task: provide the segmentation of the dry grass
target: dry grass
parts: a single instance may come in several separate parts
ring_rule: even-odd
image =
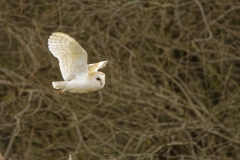
[[[117,0],[101,1],[93,0],[85,1],[77,0],[67,1],[61,0],[54,2],[41,0],[25,1],[12,1],[0,0],[0,50],[0,152],[7,158],[22,160],[67,159],[70,152],[74,160],[87,160],[108,159],[104,154],[110,155],[109,159],[138,160],[148,159],[155,160],[186,160],[193,159],[197,160],[240,159],[240,138],[239,134],[240,110],[240,25],[240,2],[233,0],[167,0],[163,1]],[[108,59],[110,64],[103,70],[106,74],[106,83],[105,88],[97,92],[86,94],[67,94],[59,95],[55,94],[51,86],[52,81],[62,79],[58,66],[58,62],[49,52],[47,46],[47,40],[50,34],[56,31],[61,31],[74,37],[89,54],[89,62],[92,63]]]

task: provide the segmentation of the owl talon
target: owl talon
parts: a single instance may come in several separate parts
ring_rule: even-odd
[[[55,93],[59,95],[59,94],[63,93],[63,89],[58,89],[54,91],[56,92]]]

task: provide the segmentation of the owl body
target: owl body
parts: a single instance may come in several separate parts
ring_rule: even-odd
[[[52,82],[53,88],[57,89],[57,93],[61,93],[67,91],[73,93],[86,93],[98,90],[103,88],[105,84],[105,74],[101,72],[98,72],[98,69],[104,68],[109,61],[104,61],[92,64],[87,65],[87,54],[85,50],[71,37],[63,33],[55,32],[50,37],[48,40],[49,49],[54,56],[59,59],[59,64],[60,68],[64,81]]]
[[[103,88],[105,84],[105,74],[101,72],[96,72],[89,75],[95,75],[92,77],[87,77],[89,76],[83,77],[75,77],[77,78],[70,80],[72,81],[66,81],[52,82],[53,87],[56,89],[61,90],[61,92],[65,92],[66,91],[72,93],[87,93],[91,92],[96,91]]]

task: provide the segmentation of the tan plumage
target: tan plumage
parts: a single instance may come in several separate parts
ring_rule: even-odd
[[[56,82],[52,82],[53,88],[57,89],[59,94],[66,91],[73,93],[85,93],[98,90],[104,87],[105,83],[105,74],[96,70],[100,69],[105,67],[108,61],[104,61],[97,63],[87,65],[87,52],[80,46],[78,42],[68,35],[60,32],[55,32],[49,37],[48,41],[48,45],[49,49],[54,56],[59,59],[59,64],[60,68],[64,81]]]

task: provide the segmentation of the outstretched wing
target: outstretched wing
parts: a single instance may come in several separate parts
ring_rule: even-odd
[[[94,72],[95,72],[100,69],[104,68],[108,62],[108,60],[106,61],[102,61],[97,63],[91,64],[88,65],[88,69],[89,73]]]
[[[59,62],[60,69],[64,80],[68,81],[72,79],[76,76],[82,76],[80,75],[88,74],[87,57],[87,52],[80,46],[78,42],[68,35],[60,32],[55,32],[49,37],[48,41],[48,45],[49,49],[53,55],[57,58],[58,58]]]

